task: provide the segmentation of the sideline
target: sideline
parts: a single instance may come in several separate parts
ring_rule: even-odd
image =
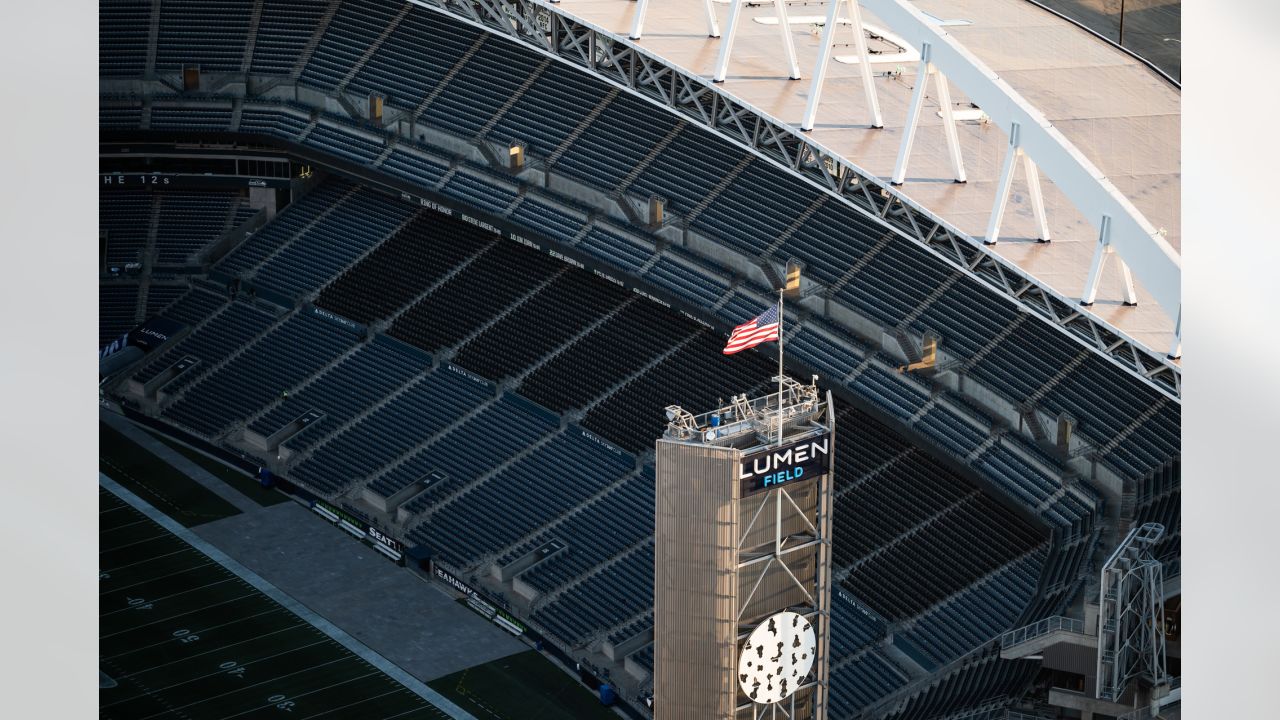
[[[268,582],[180,524],[154,508],[100,471],[99,479],[102,486],[154,521],[247,582],[256,589],[282,605],[355,654],[456,720],[478,720],[450,700],[412,676]]]

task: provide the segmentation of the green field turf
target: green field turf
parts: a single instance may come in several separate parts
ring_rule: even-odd
[[[531,650],[503,658],[437,679],[428,685],[480,720],[587,720],[602,719],[617,720],[618,715],[601,705],[597,696],[537,651]]]
[[[152,454],[107,424],[100,422],[99,446],[100,470],[156,508],[188,527],[238,514],[240,510],[175,468]]]
[[[100,671],[105,674],[99,699],[100,717],[113,720],[306,718],[391,720],[437,720],[449,716],[227,569],[104,489],[100,489],[100,624],[99,635]]]
[[[187,458],[260,505],[268,506],[290,501],[288,497],[280,492],[264,487],[254,478],[214,459],[177,441],[158,433],[151,433],[153,437]]]

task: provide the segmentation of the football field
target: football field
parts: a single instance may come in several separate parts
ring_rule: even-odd
[[[311,623],[106,489],[100,487],[100,717],[124,720],[187,718],[194,720],[242,718],[351,718],[420,720],[451,717],[417,692],[394,679]]]

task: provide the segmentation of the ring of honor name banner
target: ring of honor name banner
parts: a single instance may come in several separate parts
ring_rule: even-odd
[[[800,480],[817,478],[828,473],[830,467],[831,433],[823,433],[806,439],[781,446],[767,448],[742,457],[739,477],[741,498]]]

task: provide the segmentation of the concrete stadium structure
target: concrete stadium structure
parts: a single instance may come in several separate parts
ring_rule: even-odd
[[[652,672],[651,590],[636,569],[652,568],[652,445],[665,403],[705,404],[768,379],[767,362],[711,363],[724,330],[758,312],[788,257],[805,262],[805,291],[785,340],[798,377],[817,372],[863,438],[836,442],[849,463],[836,490],[836,562],[831,717],[942,717],[952,713],[1030,711],[1061,671],[1000,644],[1000,634],[1062,615],[1093,621],[1099,565],[1133,525],[1158,521],[1168,530],[1153,551],[1171,588],[1178,576],[1180,363],[1166,356],[1178,341],[1177,90],[1138,62],[1041,9],[1013,0],[862,3],[868,53],[902,56],[890,64],[847,62],[861,42],[820,64],[828,6],[817,2],[741,7],[723,84],[713,82],[731,24],[728,5],[709,2],[723,37],[710,39],[702,3],[565,0],[561,3],[233,0],[220,4],[102,2],[101,87],[103,223],[112,264],[141,260],[141,277],[103,277],[101,342],[156,314],[185,322],[191,331],[121,375],[107,391],[139,413],[277,472],[335,503],[351,503],[407,544],[427,547],[460,577],[470,573],[552,640],[615,671],[634,703]],[[182,169],[137,173],[136,157],[160,167],[215,165],[232,190],[188,190],[193,197],[107,186],[144,177],[189,181]],[[1000,551],[935,566],[931,534],[988,538]],[[674,345],[636,347],[637,363],[604,372],[607,348],[641,328],[661,328]],[[533,316],[549,324],[526,355],[504,357],[500,333]],[[1043,174],[1040,188],[998,203],[997,185],[1013,170]],[[902,593],[875,590],[885,567],[920,581],[923,606]],[[919,358],[926,337],[941,337],[938,368],[923,375],[896,371]],[[495,519],[518,487],[545,488],[524,515]],[[913,93],[929,66],[948,106]],[[827,73],[806,134],[806,107],[820,65]],[[1094,273],[1101,236],[1120,260]],[[802,80],[794,80],[779,27],[794,48]],[[870,97],[879,104],[883,129],[870,129]],[[872,531],[870,514],[897,518]],[[1124,266],[1138,281],[1126,298]]]

